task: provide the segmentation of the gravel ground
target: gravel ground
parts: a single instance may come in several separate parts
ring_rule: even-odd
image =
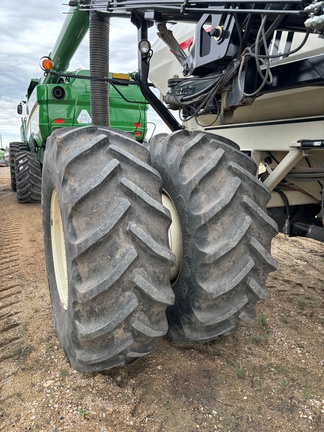
[[[176,345],[166,337],[161,339],[159,347],[154,353],[127,366],[102,373],[89,374],[73,372],[64,356],[54,333],[44,260],[40,204],[19,205],[10,189],[9,168],[0,167],[1,234],[0,239],[0,431],[58,431],[143,432],[164,431],[181,432],[202,431],[249,432],[324,431],[324,382],[323,377],[324,293],[324,244],[311,240],[278,236],[273,241],[273,254],[281,266],[267,278],[272,299],[258,305],[256,321],[241,327],[236,333],[211,343],[194,345]]]

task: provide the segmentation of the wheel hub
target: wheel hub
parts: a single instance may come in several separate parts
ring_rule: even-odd
[[[52,253],[54,265],[55,278],[61,304],[66,311],[68,307],[68,290],[67,271],[66,258],[64,234],[61,213],[56,191],[54,188],[51,198],[51,208],[50,212],[51,224],[51,235]]]
[[[165,207],[170,211],[172,221],[168,231],[169,246],[172,251],[176,257],[176,262],[175,266],[171,268],[170,273],[170,278],[171,282],[175,282],[177,278],[180,271],[182,260],[183,251],[182,248],[182,235],[180,221],[177,211],[173,202],[170,197],[164,189],[162,192],[162,202]]]

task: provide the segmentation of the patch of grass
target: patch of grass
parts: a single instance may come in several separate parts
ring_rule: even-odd
[[[298,297],[296,300],[297,305],[300,309],[304,310],[308,308],[313,307],[313,301],[307,298],[303,297]]]
[[[225,340],[221,337],[217,337],[217,338],[212,340],[208,342],[206,342],[210,345],[218,345],[223,344],[221,343]]]
[[[251,337],[252,342],[259,345],[263,344],[268,343],[269,335],[266,333],[261,333],[263,334],[257,333],[251,333],[250,337]]]
[[[268,328],[268,320],[266,316],[264,315],[260,315],[258,318],[258,322],[261,327],[264,328]]]
[[[26,360],[35,349],[35,347],[31,345],[27,345],[22,347],[18,346],[14,352],[15,356],[19,356],[19,360]]]
[[[306,377],[310,375],[311,375],[311,373],[307,368],[303,367],[299,369],[301,370],[300,371],[304,377]]]
[[[64,379],[68,376],[69,376],[69,371],[66,369],[61,369],[60,372],[60,377]]]
[[[288,375],[289,373],[289,368],[287,366],[280,364],[278,366],[277,364],[275,368],[279,374],[284,375]]]
[[[253,326],[255,331],[248,331],[248,335],[253,343],[258,344],[263,344],[268,343],[270,331],[270,328],[268,322],[268,318],[264,315],[259,315],[257,319],[257,323],[258,324]]]
[[[302,393],[303,398],[307,400],[309,400],[313,398],[314,397],[313,394],[312,394],[308,391],[307,390],[303,390]]]
[[[81,416],[85,418],[91,413],[86,409],[84,408],[80,408],[78,411]]]
[[[210,355],[214,356],[218,356],[222,355],[223,351],[223,340],[222,338],[218,338],[216,339],[205,343],[205,347],[207,348]]]
[[[38,358],[36,358],[29,364],[28,369],[33,370],[46,370],[48,369],[48,365],[46,361]]]
[[[289,324],[289,318],[287,316],[283,315],[281,315],[279,319],[282,323],[287,324],[285,325]]]
[[[236,376],[240,379],[244,379],[246,376],[246,371],[242,365],[237,363],[233,366]]]

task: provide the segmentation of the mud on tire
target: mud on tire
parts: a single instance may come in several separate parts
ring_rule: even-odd
[[[175,304],[167,309],[171,337],[177,342],[212,340],[220,335],[230,333],[235,330],[239,322],[251,319],[255,315],[254,306],[259,299],[268,299],[268,292],[265,286],[265,280],[268,273],[276,268],[276,261],[270,256],[270,243],[277,230],[276,223],[267,215],[266,205],[270,195],[264,185],[255,178],[257,166],[250,158],[243,154],[233,142],[212,134],[197,132],[179,131],[167,136],[163,134],[156,136],[151,143],[152,165],[161,173],[164,189],[176,207],[181,225],[183,244],[183,256],[180,271],[173,287],[175,294]]]
[[[167,231],[171,221],[169,213],[162,205],[160,198],[161,178],[157,171],[151,168],[149,151],[126,134],[104,128],[90,127],[81,128],[66,128],[62,131],[55,131],[48,140],[44,163],[42,200],[46,261],[55,326],[61,344],[73,368],[82,371],[98,371],[125,364],[152,351],[156,345],[158,337],[167,333],[166,307],[174,303],[174,295],[169,283],[168,274],[176,259],[168,247]],[[61,268],[54,263],[57,240],[51,226],[54,222],[51,213],[59,204],[65,254],[66,300],[59,285]]]

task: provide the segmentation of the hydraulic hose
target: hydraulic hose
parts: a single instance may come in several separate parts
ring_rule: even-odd
[[[90,31],[89,40],[90,62],[90,75],[99,78],[108,78],[109,70],[109,40],[110,20],[108,15],[93,10],[90,14]],[[92,121],[93,125],[100,126],[110,126],[109,109],[109,87],[107,82],[94,80],[90,82],[90,97]]]

